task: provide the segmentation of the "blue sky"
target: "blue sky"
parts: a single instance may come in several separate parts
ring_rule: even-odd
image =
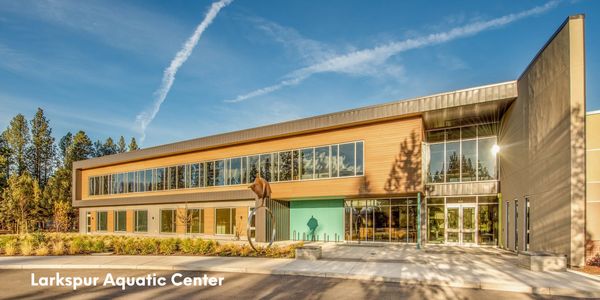
[[[172,86],[156,115],[147,126],[144,147],[368,105],[474,86],[516,79],[537,52],[569,14],[586,13],[587,111],[600,110],[600,91],[596,83],[600,77],[600,5],[598,1],[366,1],[260,1],[236,0],[219,11],[203,33],[193,51],[177,70]],[[213,1],[18,1],[0,0],[0,128],[5,128],[16,113],[23,113],[30,119],[37,107],[42,107],[51,121],[57,140],[68,131],[85,130],[93,140],[119,135],[141,137],[143,132],[135,117],[152,109],[166,69],[206,15]]]

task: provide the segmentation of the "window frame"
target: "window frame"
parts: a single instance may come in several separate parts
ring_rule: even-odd
[[[97,211],[96,214],[96,231],[99,232],[107,232],[108,230],[108,211],[104,210],[102,211]],[[104,214],[105,216],[104,220],[105,222],[104,229],[100,229],[100,214]]]
[[[159,210],[159,233],[162,234],[177,234],[177,229],[176,227],[177,223],[176,219],[177,215],[177,208],[162,208],[160,209]],[[171,232],[167,232],[163,231],[163,211],[167,211],[168,210],[172,211],[173,219],[172,223],[173,227],[173,231]]]
[[[136,233],[147,233],[148,231],[148,217],[149,217],[147,209],[138,209],[134,210],[134,225],[133,232]],[[142,230],[138,230],[139,226],[138,225],[139,218],[138,213],[141,212],[146,212],[145,229],[143,232]]]
[[[116,233],[122,233],[127,232],[127,211],[125,210],[114,210],[113,213],[113,231]],[[118,230],[120,224],[118,220],[119,218],[118,219],[120,213],[124,213],[125,214],[124,225],[124,230]]]

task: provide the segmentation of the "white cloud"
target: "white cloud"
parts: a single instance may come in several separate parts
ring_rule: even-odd
[[[176,55],[164,72],[161,84],[159,88],[155,93],[155,99],[153,105],[149,108],[136,116],[136,127],[141,134],[140,143],[143,143],[145,139],[145,133],[148,126],[151,123],[158,113],[162,104],[166,98],[174,82],[176,73],[183,64],[188,59],[203,33],[212,22],[222,8],[229,4],[234,0],[221,0],[212,4],[204,19],[202,21],[197,27],[194,33],[186,42],[181,50]]]
[[[484,31],[500,27],[530,16],[541,14],[557,6],[560,1],[556,0],[528,10],[507,15],[487,21],[477,21],[466,25],[453,28],[447,31],[441,32],[390,43],[373,48],[356,51],[326,59],[322,61],[294,71],[285,76],[279,83],[250,92],[225,101],[226,102],[234,103],[260,96],[276,91],[285,87],[298,84],[315,74],[324,73],[336,73],[352,75],[371,75],[380,71],[378,67],[385,66],[388,59],[393,56],[406,51],[447,42],[460,38],[471,36]]]

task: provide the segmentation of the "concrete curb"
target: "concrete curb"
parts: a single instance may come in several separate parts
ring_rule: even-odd
[[[295,276],[319,277],[340,279],[361,280],[396,283],[404,285],[411,285],[434,286],[488,290],[523,293],[529,294],[551,296],[564,296],[586,298],[600,298],[600,291],[588,291],[565,288],[541,287],[533,287],[525,284],[519,285],[512,283],[493,283],[477,281],[455,281],[451,282],[442,280],[430,279],[421,280],[387,276],[360,274],[351,274],[339,272],[324,272],[296,270],[267,269],[212,266],[198,266],[190,267],[173,265],[131,264],[102,264],[104,265],[84,264],[0,264],[0,269],[10,270],[49,269],[119,269],[142,270],[187,271],[219,272]]]

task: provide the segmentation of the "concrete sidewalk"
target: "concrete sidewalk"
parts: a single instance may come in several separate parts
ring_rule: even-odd
[[[285,275],[294,275],[396,282],[404,284],[430,285],[530,293],[534,294],[596,298],[600,296],[600,279],[583,276],[574,272],[533,272],[510,265],[498,266],[483,259],[470,262],[479,266],[474,268],[461,262],[455,263],[437,263],[433,261],[418,264],[398,262],[325,260],[308,261],[285,259],[222,257],[174,256],[112,256],[56,256],[34,257],[0,257],[0,269],[123,269],[203,271]]]

